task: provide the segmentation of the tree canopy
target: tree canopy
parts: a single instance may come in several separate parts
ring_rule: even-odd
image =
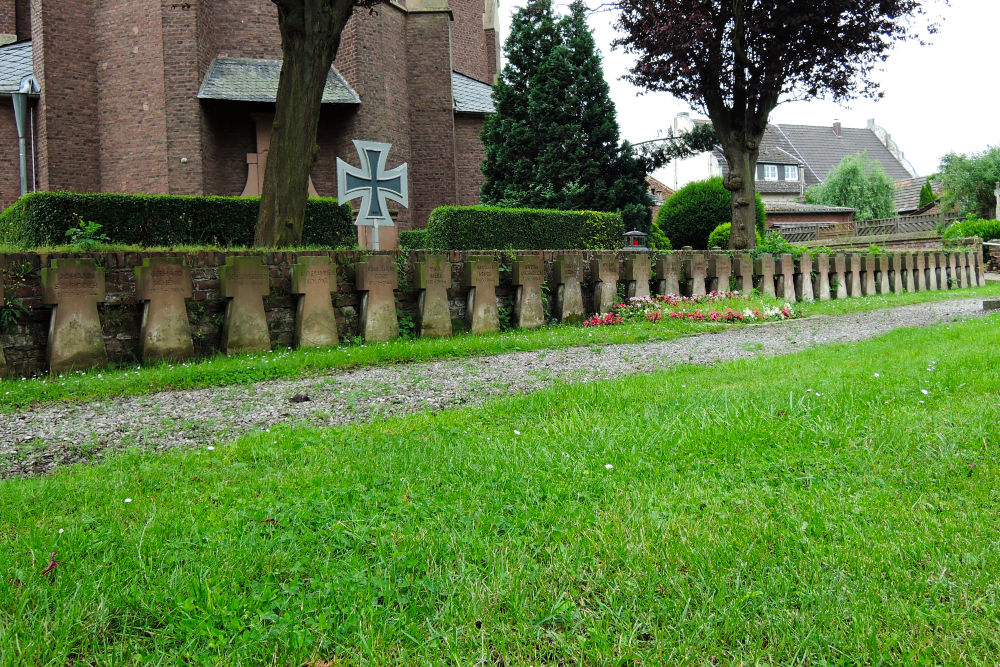
[[[996,211],[996,200],[995,189],[1000,181],[1000,147],[988,147],[985,151],[968,155],[951,153],[942,158],[940,169],[940,177],[944,184],[943,207],[983,218],[1000,217],[1000,211]]]
[[[806,203],[855,208],[854,219],[861,221],[893,217],[895,213],[895,188],[891,178],[877,161],[868,158],[867,153],[847,156],[832,170],[823,183],[811,186],[805,192]]]
[[[878,97],[878,86],[871,76],[876,65],[885,60],[894,42],[916,35],[915,18],[924,14],[923,0],[670,0],[615,0],[620,12],[618,26],[624,35],[616,42],[638,58],[628,78],[635,84],[653,90],[669,92],[709,115],[729,165],[725,186],[731,193],[733,226],[729,247],[738,249],[754,247],[753,223],[754,177],[760,144],[770,113],[781,100],[810,98],[825,94],[838,101],[860,95]]]

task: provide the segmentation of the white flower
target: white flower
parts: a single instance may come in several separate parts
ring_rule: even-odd
[[[131,503],[132,501],[132,499],[130,498],[125,498],[124,501],[124,503]]]
[[[805,391],[808,393],[810,393],[814,391],[810,388],[807,388]]]
[[[205,448],[209,451],[214,451],[215,449],[215,447],[213,446],[208,446]]]
[[[63,534],[64,533],[64,529],[60,528],[58,531],[59,534]]]
[[[613,465],[609,463],[605,465],[605,468],[608,470],[613,470]]]
[[[518,430],[514,430],[514,434],[520,436],[521,434],[522,433]]]
[[[922,389],[920,390],[923,395],[929,395],[930,392],[929,391],[925,389]]]
[[[919,403],[921,404],[925,404],[925,401],[924,400],[920,400]]]
[[[880,378],[880,374],[876,372],[875,374],[874,372],[874,377],[878,378],[879,376]]]

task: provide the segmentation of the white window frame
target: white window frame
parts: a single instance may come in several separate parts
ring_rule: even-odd
[[[799,181],[798,167],[794,165],[784,165],[784,176],[786,181]]]
[[[763,180],[768,181],[778,181],[778,176],[777,165],[772,165],[766,164],[763,165],[764,171],[764,176]]]

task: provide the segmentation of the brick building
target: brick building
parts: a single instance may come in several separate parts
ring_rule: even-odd
[[[234,195],[257,194],[269,140],[281,54],[275,4],[265,0],[0,0],[0,65],[0,204],[7,205],[19,197],[23,170],[26,190]],[[478,204],[483,149],[478,136],[485,114],[491,112],[490,87],[498,70],[497,0],[394,0],[380,5],[375,16],[360,9],[345,29],[338,57],[327,83],[319,132],[320,156],[311,175],[315,192],[323,196],[336,196],[336,157],[358,164],[352,138],[393,143],[388,166],[409,162],[410,207],[399,212],[399,228],[423,227],[431,210],[441,204]]]

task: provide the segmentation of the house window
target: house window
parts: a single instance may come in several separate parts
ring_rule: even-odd
[[[798,181],[798,167],[794,166],[786,165],[784,168],[784,180],[789,181]]]
[[[770,181],[778,181],[778,171],[776,165],[763,165],[763,180]]]

